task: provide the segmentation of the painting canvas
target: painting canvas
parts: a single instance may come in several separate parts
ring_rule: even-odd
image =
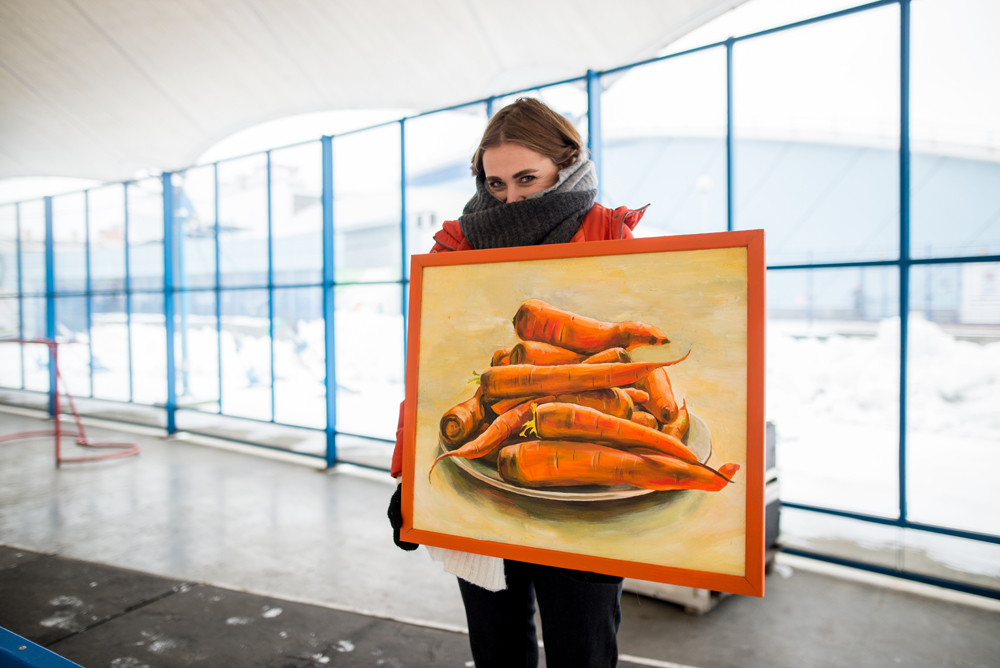
[[[764,232],[762,230],[414,256],[411,274],[404,451],[404,540],[536,563],[750,595],[763,596],[764,430]]]

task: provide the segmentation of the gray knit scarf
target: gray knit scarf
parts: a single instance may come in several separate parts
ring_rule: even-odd
[[[483,175],[477,176],[476,193],[465,206],[459,221],[463,234],[474,249],[480,249],[562,243],[568,242],[578,230],[583,219],[594,203],[597,191],[596,169],[593,162],[584,158],[560,171],[557,183],[549,189],[535,193],[518,202],[503,203],[488,190]]]

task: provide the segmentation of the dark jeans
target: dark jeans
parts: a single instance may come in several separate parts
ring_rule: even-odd
[[[574,578],[563,569],[504,560],[507,590],[492,592],[459,579],[470,632],[470,643],[476,668],[536,668],[538,661],[537,636],[534,621],[536,595],[540,611],[547,668],[615,668],[618,658],[617,631],[621,621],[621,584],[585,582]]]

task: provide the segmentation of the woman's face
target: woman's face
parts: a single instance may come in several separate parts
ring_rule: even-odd
[[[557,165],[548,157],[517,144],[506,143],[486,149],[483,153],[483,165],[486,184],[492,194],[501,201],[507,203],[523,200],[530,194],[548,189],[556,184],[559,170]]]

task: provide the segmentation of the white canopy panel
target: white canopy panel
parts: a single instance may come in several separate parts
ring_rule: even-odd
[[[483,0],[366,0],[362,2],[339,0],[0,0],[0,177],[49,175],[123,181],[141,170],[171,170],[188,166],[205,148],[240,129],[274,118],[314,111],[382,107],[431,109],[582,74],[586,69],[605,69],[651,56],[672,41],[744,0],[515,0],[500,3]]]

